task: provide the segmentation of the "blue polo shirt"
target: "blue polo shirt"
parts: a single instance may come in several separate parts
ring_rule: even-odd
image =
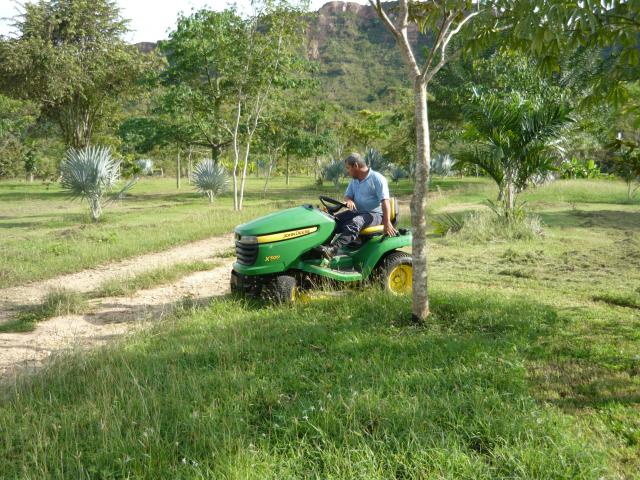
[[[353,179],[349,183],[344,196],[354,199],[357,211],[362,212],[369,212],[382,214],[381,202],[385,199],[390,199],[388,184],[386,178],[381,174],[371,169],[370,168],[367,175],[363,180]]]

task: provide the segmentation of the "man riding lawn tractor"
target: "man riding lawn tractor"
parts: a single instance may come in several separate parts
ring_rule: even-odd
[[[412,287],[412,273],[411,256],[398,249],[411,246],[411,233],[406,229],[397,230],[398,214],[397,201],[389,195],[388,185],[384,176],[368,168],[359,154],[351,154],[344,163],[352,179],[347,188],[343,202],[324,196],[318,197],[324,208],[305,205],[277,212],[236,227],[235,231],[237,259],[231,273],[231,287],[233,292],[270,298],[279,302],[292,302],[301,290],[306,290],[328,280],[334,283],[364,282],[373,279],[381,282],[386,290],[396,294],[410,292]]]
[[[348,210],[335,214],[337,238],[328,246],[324,245],[318,247],[324,257],[330,260],[342,248],[356,240],[363,228],[382,224],[385,235],[394,236],[398,234],[391,221],[391,210],[388,183],[383,175],[369,168],[359,154],[353,152],[345,161],[345,165],[352,180],[350,182],[345,193],[344,202]]]

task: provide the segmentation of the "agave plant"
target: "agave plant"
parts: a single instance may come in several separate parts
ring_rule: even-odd
[[[152,175],[153,171],[154,162],[150,159],[140,159],[136,161],[136,164],[139,169],[141,174],[144,175]]]
[[[213,202],[214,197],[226,191],[229,181],[228,176],[223,166],[216,164],[212,159],[203,159],[193,170],[191,179],[195,188],[200,192],[208,197],[210,203]]]
[[[451,175],[453,170],[454,160],[452,156],[448,154],[438,154],[431,159],[430,166],[430,171],[432,175],[437,175],[445,177]]]
[[[334,159],[329,163],[324,166],[322,172],[322,179],[330,181],[334,184],[337,192],[340,188],[340,184],[345,174],[345,168],[344,164],[340,161]]]
[[[407,177],[407,172],[400,166],[396,165],[392,165],[391,168],[390,175],[393,182],[396,183],[401,179]]]
[[[390,165],[389,161],[383,156],[381,152],[376,149],[372,148],[368,148],[366,152],[364,160],[369,168],[378,172],[382,173],[389,169]]]
[[[92,220],[97,221],[101,216],[103,207],[110,202],[105,197],[113,188],[120,177],[119,169],[121,161],[116,161],[111,155],[108,147],[91,146],[83,149],[72,149],[68,150],[61,165],[61,184],[64,190],[73,197],[85,198],[89,204]],[[120,197],[133,186],[137,179],[128,182],[115,197]]]

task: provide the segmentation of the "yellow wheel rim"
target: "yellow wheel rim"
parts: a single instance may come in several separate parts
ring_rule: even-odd
[[[392,269],[390,273],[389,273],[387,285],[389,291],[395,294],[399,294],[411,292],[412,288],[412,265],[398,265]]]

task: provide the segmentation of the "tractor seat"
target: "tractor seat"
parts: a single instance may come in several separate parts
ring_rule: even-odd
[[[377,225],[373,226],[366,227],[360,231],[359,235],[367,237],[372,236],[379,235],[384,233],[384,229],[383,225]],[[390,219],[393,226],[397,226],[397,222],[399,214],[399,211],[396,197],[390,197]]]

